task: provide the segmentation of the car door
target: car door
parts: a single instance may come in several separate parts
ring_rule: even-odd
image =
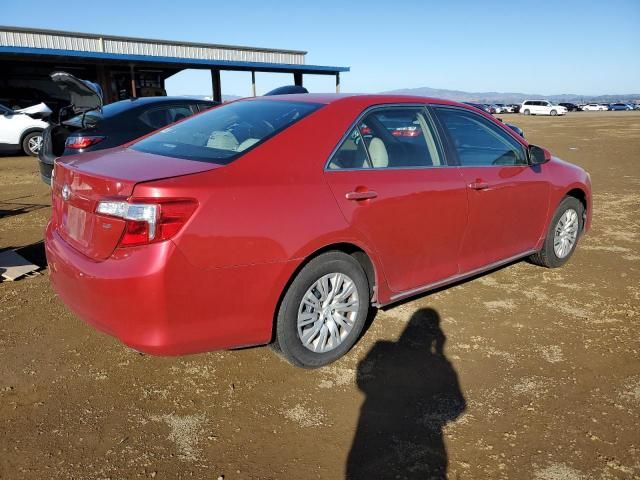
[[[434,128],[425,109],[419,106],[388,106],[371,110],[350,129],[326,166],[325,177],[345,218],[375,251],[380,259],[390,289],[398,293],[426,285],[458,273],[457,255],[463,236],[467,215],[467,204],[465,186],[457,169],[447,166]]]
[[[30,123],[36,123],[29,116],[15,112],[7,108],[0,106],[0,144],[5,145],[19,145],[21,134],[27,129]]]
[[[0,104],[0,145],[6,145],[14,143],[13,141],[11,118],[11,111]]]
[[[545,231],[550,189],[546,176],[547,165],[529,166],[526,148],[516,138],[495,122],[481,115],[466,109],[455,107],[434,106],[433,110],[447,140],[450,154],[454,157],[467,188],[469,216],[465,237],[460,250],[460,272],[467,272],[532,251]]]
[[[531,113],[536,115],[541,113],[541,103],[538,101],[534,101],[532,102],[531,103]]]

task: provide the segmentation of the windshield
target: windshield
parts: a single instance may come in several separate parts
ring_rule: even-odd
[[[261,143],[323,106],[315,103],[263,100],[235,102],[215,108],[178,124],[166,128],[134,144],[131,148],[138,151],[177,158],[224,164],[230,163],[245,151]]]

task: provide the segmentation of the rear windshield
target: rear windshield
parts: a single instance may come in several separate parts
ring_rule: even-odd
[[[164,129],[134,144],[131,148],[138,151],[177,158],[224,164],[228,164],[247,150],[259,144],[323,106],[319,104],[301,102],[258,100],[236,102],[213,109],[180,123]]]
[[[85,127],[94,127],[103,119],[103,115],[100,111],[96,110],[94,111],[89,111],[84,114],[84,125],[83,122],[83,114],[77,115],[69,119],[62,122],[65,125],[82,128]]]

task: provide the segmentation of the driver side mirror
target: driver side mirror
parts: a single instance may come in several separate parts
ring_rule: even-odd
[[[528,149],[529,159],[529,163],[532,165],[538,165],[543,164],[547,162],[551,159],[551,153],[547,150],[541,147],[534,145],[530,145]]]

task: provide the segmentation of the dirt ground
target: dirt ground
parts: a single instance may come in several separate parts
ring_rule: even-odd
[[[595,203],[593,228],[567,266],[551,271],[522,262],[378,313],[355,350],[334,365],[313,372],[292,368],[265,347],[176,358],[157,358],[138,354],[75,319],[53,294],[46,275],[0,285],[0,479],[122,479],[145,478],[303,479],[378,478],[440,478],[443,470],[450,479],[503,479],[564,480],[640,478],[640,112],[583,112],[555,118],[502,115],[505,120],[523,127],[530,141],[550,148],[556,155],[585,167],[592,175]],[[0,248],[23,246],[40,240],[50,211],[48,191],[38,178],[35,159],[2,157],[0,167]]]

